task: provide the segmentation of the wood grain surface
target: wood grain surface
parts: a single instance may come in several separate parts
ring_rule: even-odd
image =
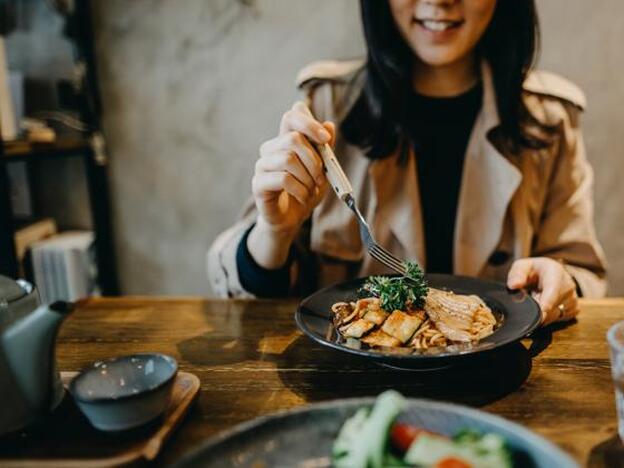
[[[520,423],[553,441],[576,458],[583,465],[594,467],[624,466],[624,451],[616,435],[617,425],[606,332],[610,325],[624,318],[624,299],[582,300],[582,315],[572,323],[539,330],[533,337],[467,366],[434,373],[393,371],[317,345],[298,331],[293,318],[297,303],[293,301],[255,301],[128,297],[92,299],[83,302],[63,326],[57,348],[59,368],[64,371],[76,371],[98,359],[138,352],[163,352],[177,358],[181,370],[194,373],[202,381],[198,400],[158,458],[159,464],[175,461],[210,437],[238,423],[269,413],[318,401],[356,396],[373,396],[391,387],[410,397],[422,397],[468,404]]]
[[[93,428],[74,403],[67,392],[59,407],[52,416],[39,421],[22,431],[0,438],[0,467],[5,468],[101,468],[137,464],[155,460],[163,446],[182,421],[189,410],[200,388],[200,381],[194,374],[182,371],[176,374],[169,401],[161,416],[157,420],[132,430],[119,433],[102,433]],[[68,388],[71,381],[79,372],[62,371],[61,376],[64,386]]]

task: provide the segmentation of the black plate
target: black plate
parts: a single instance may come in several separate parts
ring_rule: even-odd
[[[481,340],[478,344],[458,345],[435,349],[416,354],[400,354],[369,349],[358,349],[346,346],[338,336],[331,322],[331,305],[337,302],[355,300],[357,290],[367,278],[361,278],[325,288],[313,294],[302,301],[295,315],[296,324],[303,332],[318,343],[331,348],[366,358],[387,366],[409,369],[429,369],[446,367],[487,351],[491,351],[519,340],[527,336],[539,325],[541,314],[539,306],[533,298],[524,291],[511,291],[502,283],[467,277],[436,274],[426,275],[430,287],[448,290],[461,294],[475,294],[481,297],[494,313],[502,317],[502,323],[493,334]]]
[[[273,415],[261,417],[238,426],[208,441],[204,445],[175,464],[175,468],[268,467],[290,468],[303,467],[329,467],[332,445],[344,421],[355,413],[359,407],[373,405],[373,398],[361,398],[319,403]],[[462,406],[417,399],[409,399],[406,408],[399,417],[400,421],[450,436],[465,428],[470,428],[484,432],[493,432],[503,436],[512,452],[514,466],[525,468],[580,468],[571,458],[556,446],[526,429],[502,418],[480,411]]]

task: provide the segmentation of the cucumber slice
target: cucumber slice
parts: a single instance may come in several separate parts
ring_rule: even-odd
[[[344,424],[333,446],[333,463],[336,468],[383,468],[389,430],[390,426],[405,406],[405,400],[398,392],[390,390],[379,395],[370,413],[366,409],[360,410]]]

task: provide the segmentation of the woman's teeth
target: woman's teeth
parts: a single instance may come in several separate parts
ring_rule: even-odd
[[[433,31],[444,31],[451,28],[456,26],[460,23],[452,21],[426,20],[417,20],[421,25],[427,29]]]

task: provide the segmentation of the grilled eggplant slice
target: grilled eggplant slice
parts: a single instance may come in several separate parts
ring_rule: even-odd
[[[370,308],[363,316],[364,319],[373,323],[378,326],[382,325],[389,315],[388,313],[383,310],[379,308],[378,309]]]
[[[394,337],[404,344],[411,338],[422,323],[423,320],[416,316],[408,314],[399,310],[395,310],[387,319],[384,323],[381,328],[386,333]]]
[[[359,319],[341,328],[340,331],[344,337],[360,338],[361,337],[375,326],[374,323],[364,319]]]
[[[357,304],[356,309],[358,313],[359,318],[363,318],[367,313],[381,310],[380,304],[380,300],[377,298],[366,298],[358,301]]]
[[[361,339],[362,342],[372,347],[400,347],[401,343],[398,339],[394,337],[389,335],[382,330],[376,329]]]

